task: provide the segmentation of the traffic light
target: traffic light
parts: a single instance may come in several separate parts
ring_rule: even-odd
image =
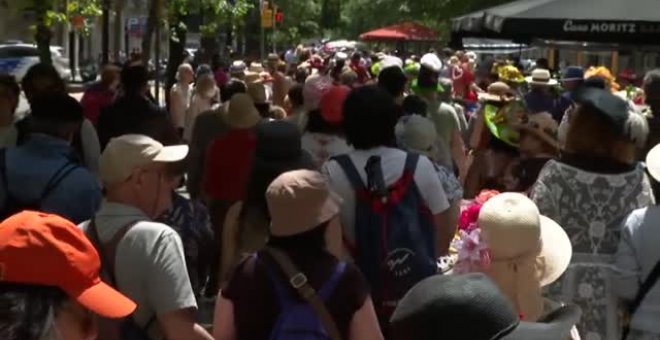
[[[275,19],[276,23],[282,23],[284,18],[284,16],[283,11],[282,11],[278,9],[275,15]]]

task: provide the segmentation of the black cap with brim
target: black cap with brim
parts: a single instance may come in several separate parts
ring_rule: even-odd
[[[610,91],[598,88],[588,87],[583,87],[573,93],[573,100],[580,105],[590,107],[594,109],[610,122],[612,126],[616,131],[623,132],[629,115],[629,106],[624,100],[613,94]]]
[[[498,339],[501,340],[547,340],[570,339],[570,334],[573,327],[579,321],[581,314],[581,310],[578,306],[572,305],[568,305],[557,309],[541,320],[537,322],[522,322],[510,333]]]
[[[394,340],[426,340],[449,339],[490,340],[551,340],[568,339],[568,335],[581,316],[579,308],[572,306],[560,308],[537,323],[521,322],[511,303],[501,292],[495,283],[481,272],[461,275],[436,275],[423,280],[413,287],[399,303],[390,321],[390,334]]]

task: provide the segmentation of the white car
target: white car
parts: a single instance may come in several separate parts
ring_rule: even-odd
[[[4,44],[0,46],[0,73],[5,73],[13,75],[19,83],[22,80],[30,67],[40,62],[38,49],[36,45],[26,44]],[[70,71],[68,58],[63,57],[61,52],[62,48],[57,46],[51,46],[51,52],[53,65],[64,80],[70,80],[72,71]]]

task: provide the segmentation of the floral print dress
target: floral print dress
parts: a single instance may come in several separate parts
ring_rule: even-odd
[[[622,224],[626,216],[633,210],[650,205],[654,201],[649,182],[642,165],[638,165],[632,171],[616,174],[603,174],[585,171],[558,161],[552,160],[545,165],[530,195],[542,214],[554,220],[562,226],[570,238],[573,246],[573,255],[571,264],[560,280],[548,287],[547,296],[553,300],[576,304],[581,307],[583,313],[578,328],[583,340],[619,340],[622,327],[621,312],[616,296],[612,290],[613,255],[616,253]]]

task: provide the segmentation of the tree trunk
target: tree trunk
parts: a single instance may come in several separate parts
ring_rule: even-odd
[[[184,60],[184,51],[186,43],[187,29],[186,27],[179,24],[187,22],[187,16],[183,15],[173,15],[173,21],[169,23],[174,29],[173,33],[170,37],[169,46],[169,57],[167,65],[165,90],[166,104],[169,110],[170,90],[176,82],[176,74],[178,67]]]
[[[149,10],[146,28],[145,31],[142,42],[142,60],[144,65],[147,66],[149,61],[151,57],[153,39],[155,28],[159,20],[158,16],[159,12],[160,2],[159,0],[151,0]]]
[[[52,56],[50,50],[50,41],[52,37],[52,33],[50,29],[45,24],[46,14],[49,8],[48,0],[37,0],[35,3],[36,18],[37,22],[36,28],[35,39],[39,53],[40,61],[44,63],[52,64]]]
[[[122,28],[124,26],[123,13],[126,4],[126,0],[116,0],[114,10],[115,14],[114,25],[113,41],[114,49],[113,53],[114,61],[117,62],[120,60],[120,52],[122,49],[122,43],[123,39]]]

